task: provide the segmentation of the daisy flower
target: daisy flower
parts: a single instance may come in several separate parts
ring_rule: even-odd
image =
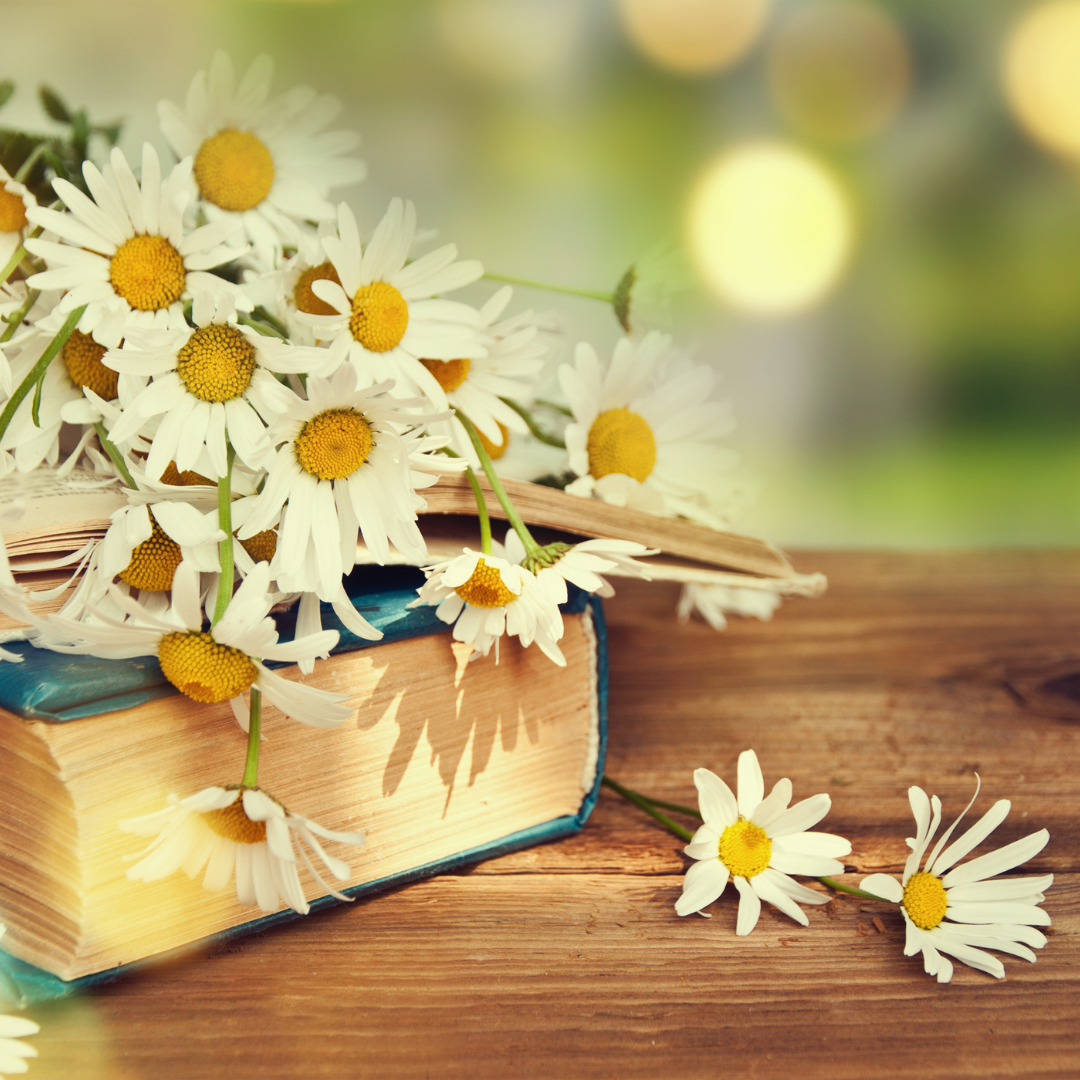
[[[189,87],[185,109],[165,100],[157,105],[162,132],[179,158],[193,158],[193,175],[203,211],[210,222],[231,221],[240,226],[265,262],[279,256],[283,242],[296,244],[299,223],[330,219],[335,209],[326,199],[331,188],[360,182],[367,173],[364,161],[346,156],[360,141],[355,132],[325,130],[343,108],[339,99],[302,86],[269,100],[273,63],[268,55],[259,56],[237,86],[231,57],[219,50],[213,57],[208,71],[197,72]]]
[[[36,199],[23,184],[14,180],[4,167],[0,166],[0,266],[6,265],[25,238],[28,226],[28,218],[27,211],[37,205]]]
[[[199,290],[236,292],[234,286],[207,271],[238,256],[242,251],[222,245],[237,230],[233,221],[218,222],[190,231],[183,224],[191,162],[188,158],[177,165],[163,182],[158,154],[148,142],[143,147],[141,181],[137,181],[123,153],[115,147],[103,172],[87,160],[82,170],[92,199],[61,178],[52,183],[67,209],[63,212],[37,206],[26,211],[31,222],[60,236],[63,244],[40,238],[26,240],[28,250],[45,260],[49,269],[28,279],[30,288],[66,290],[56,310],[63,316],[87,304],[77,328],[109,348],[117,347],[132,326],[184,329],[183,301]]]
[[[485,448],[505,449],[508,431],[527,435],[528,428],[522,416],[500,399],[507,397],[518,400],[532,398],[532,378],[541,370],[549,347],[541,338],[538,322],[531,311],[499,321],[512,297],[512,287],[506,286],[495,293],[478,312],[487,355],[479,358],[421,359],[421,363],[436,379],[451,407],[462,411],[486,439]],[[455,451],[476,467],[480,467],[472,443],[456,416],[431,430],[445,430]]]
[[[417,223],[414,204],[394,198],[368,244],[362,248],[353,212],[343,202],[338,209],[338,229],[321,240],[334,274],[310,279],[311,294],[331,308],[332,314],[297,314],[297,319],[313,328],[318,339],[330,342],[330,349],[339,360],[349,359],[356,368],[361,386],[392,378],[401,395],[423,394],[438,410],[447,408],[444,388],[421,360],[481,359],[488,351],[481,338],[478,311],[466,304],[434,298],[436,294],[457,289],[482,277],[483,269],[479,261],[457,261],[457,247],[451,243],[407,263]]]
[[[689,583],[683,586],[677,608],[677,615],[681,622],[688,621],[692,613],[697,611],[714,630],[721,631],[727,627],[726,614],[735,614],[746,617],[755,617],[763,621],[770,621],[775,610],[781,605],[781,597],[775,593],[760,589],[743,588],[714,584]]]
[[[611,363],[604,369],[591,345],[579,343],[574,365],[563,364],[558,379],[574,416],[564,431],[570,469],[579,477],[565,488],[570,493],[668,516],[678,514],[721,529],[727,523],[706,505],[725,475],[732,471],[738,459],[734,452],[715,443],[734,428],[729,402],[711,398],[717,380],[712,368],[678,360],[668,336],[652,331],[639,342],[624,337],[617,343]]]
[[[331,831],[309,819],[290,813],[282,804],[260,788],[211,787],[182,800],[171,794],[164,810],[119,822],[122,831],[156,837],[127,872],[129,880],[155,881],[183,869],[192,880],[205,868],[203,887],[215,892],[227,887],[234,874],[238,901],[270,913],[277,911],[281,901],[301,915],[310,911],[300,880],[293,836],[300,840],[299,854],[312,876],[326,892],[340,900],[350,899],[327,884],[312,862],[305,848],[309,848],[338,881],[346,880],[350,875],[349,865],[325,852],[317,837],[357,846],[364,843],[363,833]]]
[[[494,644],[498,663],[498,643],[503,634],[517,636],[525,647],[535,641],[544,654],[560,666],[566,666],[566,660],[557,644],[564,631],[561,613],[549,590],[539,585],[531,572],[507,559],[504,547],[496,542],[492,544],[494,554],[481,554],[466,548],[460,556],[423,568],[428,580],[417,590],[418,598],[410,606],[435,605],[437,618],[453,627],[453,639],[472,646],[475,656],[488,656]]]
[[[341,576],[353,567],[358,534],[380,563],[389,559],[389,543],[415,561],[422,561],[427,550],[416,523],[417,510],[425,505],[416,492],[415,470],[424,447],[416,424],[426,418],[401,411],[421,403],[388,397],[389,381],[357,390],[357,375],[352,365],[342,365],[330,379],[309,378],[306,401],[288,391],[288,408],[270,429],[270,442],[281,445],[268,471],[266,482],[238,533],[241,541],[277,524],[279,540],[271,570],[280,587],[291,592],[313,591],[329,602],[348,627],[369,637],[372,630],[356,613],[341,585]],[[442,464],[432,462],[430,469],[446,471]]]
[[[737,798],[721,778],[703,768],[694,772],[703,822],[685,852],[696,860],[685,876],[682,895],[674,907],[679,916],[701,911],[720,896],[731,878],[740,896],[736,932],[740,936],[748,935],[758,922],[762,900],[766,900],[804,926],[809,920],[797,903],[826,904],[831,897],[798,884],[789,874],[818,877],[844,872],[839,858],[851,852],[848,840],[831,834],[807,831],[828,813],[832,803],[828,794],[818,794],[789,807],[793,789],[790,780],[781,778],[765,798],[763,778],[755,752],[749,749],[739,755]]]
[[[217,477],[227,475],[227,440],[243,463],[258,469],[273,452],[263,426],[285,411],[293,395],[273,374],[320,371],[329,359],[325,351],[290,344],[236,324],[233,298],[202,292],[196,296],[192,312],[195,325],[163,330],[130,330],[122,348],[108,351],[103,362],[117,372],[153,377],[145,389],[128,403],[110,430],[115,440],[122,443],[138,433],[149,418],[164,416],[154,435],[146,466],[147,476],[156,481],[171,460],[180,472],[191,470],[205,449]]]
[[[97,623],[79,622],[51,615],[45,622],[39,645],[58,651],[114,658],[156,656],[167,680],[191,699],[207,704],[229,701],[239,722],[244,726],[248,713],[242,694],[253,687],[288,716],[315,727],[334,727],[352,715],[345,695],[324,691],[288,680],[263,666],[262,660],[294,661],[321,655],[337,644],[338,631],[327,631],[279,644],[274,622],[267,614],[278,597],[268,593],[270,577],[266,562],[257,564],[234,595],[223,617],[208,632],[203,629],[199,571],[183,562],[174,573],[170,608],[159,615],[112,587],[110,597],[129,617],[123,622],[99,614]]]
[[[953,964],[943,953],[997,978],[1004,978],[1004,964],[985,950],[991,949],[1035,961],[1033,949],[1046,945],[1046,936],[1034,927],[1050,925],[1050,916],[1038,906],[1053,881],[1053,874],[989,880],[1019,866],[1039,853],[1050,839],[1048,831],[1044,829],[958,866],[959,861],[989,836],[1006,818],[1012,805],[1009,800],[999,800],[957,840],[945,846],[979,794],[978,776],[976,794],[962,813],[940,838],[923,864],[923,858],[941,822],[941,803],[937,796],[930,798],[917,785],[909,788],[909,800],[916,823],[916,838],[906,840],[911,850],[900,882],[888,874],[873,874],[862,880],[860,887],[900,906],[906,926],[905,956],[923,954],[924,970],[942,984],[951,981]]]

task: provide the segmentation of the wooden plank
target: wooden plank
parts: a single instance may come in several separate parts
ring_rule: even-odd
[[[722,897],[711,920],[673,915],[686,860],[678,842],[607,791],[582,836],[485,863],[468,873],[413,886],[129,978],[88,997],[33,1011],[43,1027],[30,1077],[126,1080],[161,1074],[237,1080],[303,1077],[649,1077],[846,1078],[1072,1077],[1080,1073],[1080,829],[1075,825],[1080,726],[1008,686],[1008,672],[1023,669],[1034,687],[1080,668],[1080,555],[1023,551],[974,555],[813,554],[801,560],[828,573],[833,586],[822,600],[788,602],[770,623],[736,619],[725,634],[673,619],[675,588],[623,582],[608,609],[612,662],[610,773],[657,796],[693,803],[692,768],[704,764],[731,778],[739,750],[756,747],[768,782],[788,774],[798,797],[829,789],[834,809],[823,826],[853,839],[849,880],[878,869],[898,871],[911,830],[905,788],[916,782],[944,797],[947,815],[967,803],[976,768],[984,779],[980,807],[1010,797],[1013,812],[984,847],[995,847],[1046,825],[1052,841],[1032,866],[1058,875],[1045,904],[1055,923],[1036,964],[1007,957],[1004,983],[958,965],[952,986],[939,987],[903,949],[898,913],[846,897],[811,911],[806,929],[767,907],[749,939],[734,938],[734,899]]]

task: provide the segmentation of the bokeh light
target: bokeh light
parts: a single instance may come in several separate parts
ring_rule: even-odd
[[[769,84],[774,101],[784,117],[804,134],[830,141],[845,142],[863,139],[885,128],[900,108],[910,83],[911,61],[905,36],[893,18],[880,9],[859,0],[828,0],[795,9],[780,27],[770,46],[768,61]]]
[[[809,154],[779,143],[753,143],[730,150],[708,164],[692,190],[687,215],[688,246],[704,279],[719,295],[741,309],[761,314],[783,315],[810,307],[824,296],[838,279],[850,252],[853,228],[849,204],[834,177]]]
[[[572,0],[440,0],[437,11],[439,29],[450,56],[463,71],[484,81],[512,84],[528,84],[554,75],[571,56],[579,36],[583,9]]]
[[[1074,158],[1080,157],[1080,2],[1076,0],[1055,0],[1034,7],[1024,13],[1009,35],[1005,53],[1004,72],[1006,91],[1011,105],[1021,123],[1034,138],[1053,151]]]
[[[699,75],[710,74],[730,65],[746,53],[760,33],[770,6],[770,0],[621,0],[620,7],[623,23],[630,38],[645,56],[660,66],[682,74]]]

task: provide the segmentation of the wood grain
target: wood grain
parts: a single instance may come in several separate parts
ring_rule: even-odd
[[[1076,823],[1080,738],[1068,674],[1080,671],[1080,555],[1029,552],[970,555],[814,554],[799,560],[827,572],[833,587],[823,600],[788,602],[770,624],[735,619],[726,634],[673,620],[676,589],[627,582],[608,606],[613,671],[609,772],[626,783],[681,802],[693,802],[692,769],[703,764],[731,778],[739,751],[756,748],[768,782],[790,775],[797,798],[829,789],[834,809],[822,827],[852,837],[851,870],[898,869],[912,828],[904,791],[913,782],[942,795],[947,816],[968,801],[976,769],[984,780],[980,807],[1007,796],[1013,811],[988,844],[994,847],[1047,825],[1052,841],[1032,866],[1058,874],[1045,904],[1055,923],[1036,964],[1006,957],[1003,983],[958,965],[952,985],[940,987],[902,954],[903,932],[894,911],[845,897],[810,912],[806,929],[767,907],[750,939],[734,938],[735,904],[722,897],[711,920],[673,915],[686,860],[677,842],[607,791],[583,835],[326,913],[207,954],[154,968],[84,998],[34,1010],[42,1028],[30,1077],[129,1080],[165,1076],[212,1078],[598,1077],[899,1078],[980,1077],[1070,1078],[1080,1075],[1080,835]]]

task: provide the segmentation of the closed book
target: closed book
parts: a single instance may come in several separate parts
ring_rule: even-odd
[[[353,871],[341,890],[352,898],[580,831],[597,798],[605,747],[607,656],[600,601],[576,590],[563,608],[565,669],[554,666],[540,651],[503,638],[498,654],[473,660],[429,607],[409,608],[423,575],[405,567],[355,571],[348,583],[353,604],[385,637],[374,643],[353,637],[324,606],[323,625],[341,630],[339,645],[303,682],[349,695],[354,715],[333,730],[306,727],[265,706],[259,784],[290,810],[333,830],[365,832],[367,843],[357,848],[327,844]],[[151,883],[129,880],[125,872],[147,841],[119,830],[117,822],[162,808],[169,793],[183,796],[240,779],[247,741],[227,703],[203,706],[175,692],[153,658],[115,661],[47,652],[23,643],[23,663],[0,665],[0,921],[8,927],[0,957],[0,995],[17,1004],[46,1000],[112,977],[134,964],[209,939],[260,930],[296,915],[290,908],[267,915],[238,903],[233,888],[211,893],[181,872]],[[336,901],[302,868],[301,881],[313,911]],[[276,665],[286,678],[302,678],[294,665]],[[288,638],[288,615],[278,625]]]

